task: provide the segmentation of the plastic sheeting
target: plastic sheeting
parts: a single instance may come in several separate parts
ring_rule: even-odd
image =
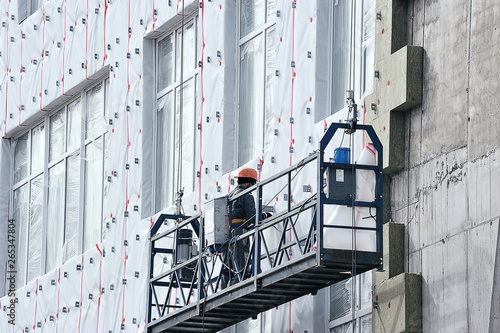
[[[30,197],[29,234],[28,259],[28,267],[27,280],[31,281],[40,274],[41,266],[42,227],[43,209],[43,175],[40,175],[31,181],[30,189],[31,189]]]
[[[47,233],[50,238],[50,242],[47,242],[46,257],[46,270],[51,271],[62,264],[62,251],[64,239],[64,205],[59,204],[60,202],[64,202],[64,194],[65,182],[64,173],[65,167],[64,162],[60,162],[49,169],[49,175],[48,179],[49,183],[47,222]]]
[[[241,21],[234,2],[220,0],[202,1],[201,9],[198,1],[158,1],[50,0],[18,26],[10,17],[18,15],[16,2],[0,2],[0,19],[7,24],[0,28],[0,68],[5,75],[0,78],[0,105],[7,107],[0,114],[0,131],[7,136],[17,136],[26,126],[30,127],[58,106],[76,98],[68,107],[67,115],[51,116],[49,132],[49,161],[56,161],[62,153],[68,156],[52,166],[48,173],[14,190],[13,217],[31,222],[18,228],[20,243],[30,235],[35,242],[18,251],[19,258],[30,258],[28,277],[18,278],[16,326],[8,325],[6,312],[0,311],[0,331],[5,332],[24,331],[75,332],[143,332],[146,325],[149,244],[148,232],[154,217],[141,219],[156,212],[151,202],[155,196],[144,189],[142,180],[155,170],[157,178],[167,181],[155,184],[157,207],[166,207],[173,199],[175,146],[183,146],[182,168],[185,193],[182,203],[187,214],[199,212],[205,201],[230,192],[238,163],[255,168],[260,164],[259,177],[264,179],[300,161],[313,151],[329,123],[348,118],[345,108],[326,119],[326,97],[315,94],[327,85],[323,80],[326,55],[315,53],[329,36],[327,22],[319,20],[327,7],[323,1],[295,2],[295,8],[286,1],[241,1]],[[199,69],[194,81],[184,83],[182,127],[179,122],[179,88],[160,98],[154,111],[146,108],[149,90],[156,91],[155,82],[147,82],[145,74],[153,68],[154,59],[145,58],[144,45],[167,31],[175,32],[184,14],[198,14],[193,26],[184,30],[184,75]],[[325,305],[322,298],[307,296],[262,314],[258,321],[261,331],[281,332],[296,331],[325,331]],[[46,274],[40,276],[29,268],[39,265],[41,243],[40,190],[47,186],[48,206],[58,196],[65,195],[64,230],[60,230],[62,211],[50,211],[54,219],[47,226],[52,241],[59,242],[64,232],[62,254],[52,242],[47,248]],[[173,53],[160,61],[158,89],[166,88],[180,72],[173,51],[181,47],[167,37],[158,44],[159,55]],[[15,143],[14,183],[28,175],[29,136],[21,136]],[[302,190],[304,184],[316,191],[316,177],[313,168],[294,179],[292,191],[295,203],[312,195]],[[145,120],[156,112],[157,116],[157,144],[164,147],[154,161],[154,141],[143,142],[146,130],[152,130]],[[284,210],[287,204],[282,194],[275,196],[282,184],[264,192],[264,202],[276,211]],[[106,178],[102,189],[96,184],[88,184],[86,197],[81,197],[79,180],[86,177]],[[253,117],[261,116],[259,120],[240,121],[240,129],[234,128],[237,111],[250,110],[255,101]],[[257,131],[260,138],[254,141],[236,140],[238,131]],[[106,86],[109,98],[102,99],[102,85],[92,86],[105,71],[109,76]],[[261,25],[266,19],[268,23],[267,30],[256,38],[250,39],[253,28]],[[238,159],[233,155],[238,145],[248,144],[248,153]],[[356,135],[355,161],[360,157],[362,135]],[[172,263],[158,260],[154,271],[169,269]],[[236,34],[240,27],[246,39],[240,48]],[[82,136],[94,141],[80,151]],[[91,88],[84,101],[76,97],[85,88]],[[103,192],[102,208],[91,198]],[[343,143],[337,136],[326,154]],[[176,128],[184,133],[182,142],[174,135]],[[82,236],[78,229],[83,216],[85,231]],[[96,231],[101,223],[103,235],[101,242]],[[83,254],[79,254],[79,235],[83,240]],[[367,31],[363,44],[368,46],[371,40]],[[338,103],[343,105],[345,92],[341,91]],[[2,307],[8,304],[9,297],[0,299]],[[66,152],[56,144],[65,140]],[[66,133],[59,126],[63,120],[67,125]],[[246,94],[259,97],[245,101]],[[105,125],[108,130],[106,136],[100,136]],[[82,134],[82,120],[88,127]],[[244,79],[238,83],[237,71]],[[325,218],[331,214],[332,210],[325,210]],[[172,206],[161,212],[173,212]],[[251,122],[265,125],[251,127]],[[65,180],[59,179],[63,168]],[[196,50],[192,47],[196,36]]]
[[[240,112],[239,123],[244,125],[239,127],[239,134],[238,141],[239,149],[238,162],[242,164],[246,163],[252,158],[259,155],[262,151],[262,140],[263,136],[262,119],[262,108],[264,97],[264,92],[262,89],[262,74],[264,71],[264,35],[261,34],[243,45],[240,51]]]
[[[16,223],[16,229],[15,236],[17,257],[15,269],[17,273],[16,280],[16,287],[22,287],[26,282],[26,274],[25,269],[28,256],[27,255],[26,242],[28,235],[28,223]],[[13,197],[13,219],[16,221],[27,221],[29,204],[29,186],[26,184],[15,190]]]

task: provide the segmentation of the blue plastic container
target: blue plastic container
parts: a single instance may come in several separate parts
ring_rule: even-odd
[[[349,164],[350,162],[350,149],[348,148],[336,148],[334,151],[334,162],[337,163],[342,163]]]

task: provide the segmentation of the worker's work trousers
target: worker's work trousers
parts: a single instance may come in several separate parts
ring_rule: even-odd
[[[229,245],[227,249],[221,253],[224,264],[222,268],[221,285],[222,290],[229,285],[232,285],[251,276],[251,262],[246,267],[246,262],[249,256],[249,237],[246,238],[237,240],[237,241]],[[237,228],[232,231],[232,236],[238,236],[246,233],[249,229],[241,228]]]

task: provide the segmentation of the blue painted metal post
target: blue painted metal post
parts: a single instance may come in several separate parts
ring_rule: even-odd
[[[319,151],[317,159],[317,203],[316,226],[316,259],[316,263],[321,266],[323,257],[323,194],[323,166],[322,168],[324,152],[320,141],[319,147]]]
[[[204,228],[204,216],[200,216],[199,223],[199,240],[198,263],[198,297],[196,301],[198,309],[198,313],[200,313],[200,307],[202,307],[201,311],[205,311],[204,306],[201,302],[205,297],[204,288],[204,268],[202,264],[203,256],[202,257],[203,251],[203,247],[205,242],[204,237],[205,239]]]
[[[151,322],[152,303],[152,299],[153,289],[152,291],[153,285],[149,282],[148,283],[148,302],[149,300],[148,307],[148,323]],[[150,269],[149,271],[148,282],[153,277],[154,259],[154,254],[153,250],[154,246],[152,240],[150,243]],[[150,239],[153,237],[152,233],[150,233]]]
[[[257,276],[261,271],[260,252],[261,254],[261,240],[259,236],[259,232],[262,218],[262,201],[263,187],[259,183],[258,188],[258,198],[256,214],[257,216],[257,224],[255,227],[255,237],[254,235],[255,248],[252,269],[253,276]]]
[[[382,270],[383,268],[383,162],[382,158],[383,152],[383,147],[379,142],[380,146],[378,153],[378,161],[379,169],[376,171],[379,173],[377,179],[377,186],[376,184],[377,189],[376,193],[377,197],[376,200],[378,209],[377,210],[377,251],[380,255],[380,260],[379,269]]]
[[[203,244],[205,244],[205,218],[202,216],[200,216],[200,221],[198,225],[199,226],[198,239],[199,242],[198,247],[198,297],[196,300],[196,306],[198,309],[198,313],[205,311],[205,305],[201,302],[205,297],[205,291],[204,287],[205,283],[205,276],[203,266],[203,255],[202,257],[203,251]],[[193,223],[194,228],[195,223]],[[200,310],[201,307],[201,312]]]

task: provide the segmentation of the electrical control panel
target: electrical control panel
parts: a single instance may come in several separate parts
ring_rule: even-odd
[[[356,175],[355,171],[349,168],[339,168],[329,167],[326,171],[326,184],[325,193],[328,199],[333,200],[354,200],[355,198],[356,185],[355,176]]]
[[[213,245],[226,243],[229,231],[228,216],[228,201],[227,197],[219,197],[205,203],[204,217],[205,227],[205,236],[206,242],[208,246]]]

